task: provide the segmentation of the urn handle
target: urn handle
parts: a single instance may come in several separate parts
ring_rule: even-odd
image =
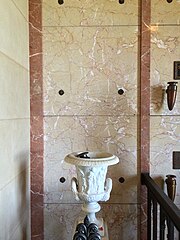
[[[80,200],[78,196],[78,182],[76,178],[74,176],[71,181],[71,187],[73,194],[74,192],[75,198],[78,202]]]

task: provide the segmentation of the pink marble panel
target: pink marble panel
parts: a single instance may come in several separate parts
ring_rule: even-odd
[[[148,171],[149,169],[149,117],[150,95],[150,28],[149,30],[150,22],[150,1],[142,1],[141,4],[141,29],[140,36],[141,34],[140,56],[140,64],[141,68],[140,75],[141,82],[140,83],[140,127],[141,131],[140,136],[140,143],[141,151],[140,149],[141,159],[141,171]]]
[[[44,224],[43,207],[43,154],[44,150],[43,143],[43,109],[42,86],[42,51],[41,18],[41,1],[29,0],[29,25],[30,47],[30,82],[31,112],[31,239],[42,240],[44,235],[44,229],[43,222]]]
[[[151,4],[150,0],[142,1],[140,3],[140,60],[140,109],[139,136],[140,150],[141,168],[141,172],[149,172],[149,158],[150,152],[149,148],[150,132],[150,75],[150,30]],[[141,206],[140,223],[141,221],[140,230],[140,240],[147,240],[147,230],[146,207],[146,191],[145,187],[141,186],[140,194],[141,202]]]

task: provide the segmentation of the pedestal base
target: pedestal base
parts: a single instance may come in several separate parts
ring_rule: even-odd
[[[101,229],[101,227],[99,228],[99,232],[102,238],[102,240],[109,240],[108,233],[107,223],[102,219],[101,220],[103,224]]]
[[[109,240],[108,232],[107,223],[102,219],[104,218],[97,219],[103,224],[100,226],[99,227],[99,232],[101,236],[101,240]],[[81,218],[82,219],[77,219],[77,222],[76,220],[73,233],[72,240],[75,233],[76,227],[79,223],[83,223],[83,219]]]

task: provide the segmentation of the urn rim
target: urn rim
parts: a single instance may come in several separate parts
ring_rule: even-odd
[[[84,158],[76,157],[79,155],[84,152],[78,151],[80,152],[74,152],[69,154],[65,156],[65,162],[66,162],[73,165],[80,166],[108,166],[116,164],[119,162],[119,158],[116,156],[110,153],[106,152],[88,152],[88,154],[89,158]]]

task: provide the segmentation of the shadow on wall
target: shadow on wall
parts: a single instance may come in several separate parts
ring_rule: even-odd
[[[153,179],[158,186],[164,191],[165,185],[164,177],[162,176],[157,176],[159,177],[154,177]]]
[[[29,191],[29,177],[30,173],[29,162],[29,158],[28,153],[24,152],[20,154],[19,154],[16,159],[20,162],[19,169],[20,175],[19,173],[18,180],[18,191],[20,195],[19,197],[18,195],[19,201],[19,205],[18,209],[20,225],[19,228],[19,233],[21,237],[19,240],[26,240],[30,239],[30,234],[29,230],[30,226],[29,216],[30,196]]]
[[[154,85],[153,87],[152,85],[151,92],[151,101],[153,109],[155,112],[159,112],[162,108],[165,96],[166,90],[165,91],[164,86],[160,85]]]

